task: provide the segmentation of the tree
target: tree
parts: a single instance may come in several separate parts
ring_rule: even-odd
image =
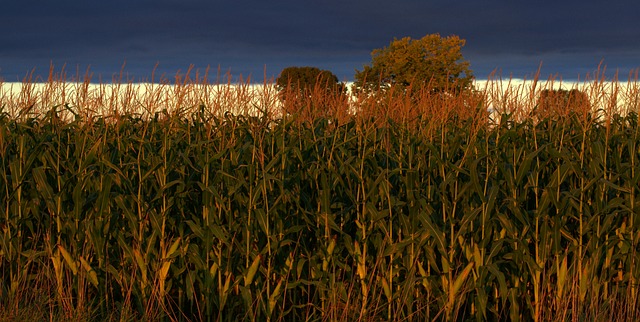
[[[318,87],[327,92],[328,93],[337,93],[344,92],[346,89],[344,84],[338,81],[338,77],[328,70],[324,70],[314,67],[310,67],[288,67],[283,70],[276,81],[276,86],[279,92],[283,94],[286,91],[295,92],[296,94],[309,95]]]
[[[288,67],[284,69],[276,80],[276,89],[278,90],[280,98],[284,103],[284,108],[285,112],[291,114],[298,113],[306,106],[305,115],[311,117],[324,116],[336,112],[327,110],[332,106],[331,100],[342,99],[345,97],[346,89],[345,83],[339,82],[338,77],[330,71],[308,66],[306,67]]]
[[[537,114],[543,118],[551,116],[565,116],[572,112],[585,111],[589,112],[591,109],[589,98],[585,93],[577,89],[568,90],[560,89],[556,90],[552,89],[545,89],[540,92],[537,103]]]
[[[470,88],[473,77],[472,72],[469,68],[469,62],[464,60],[461,51],[466,41],[455,36],[442,37],[438,34],[431,34],[417,40],[408,37],[393,40],[388,47],[372,50],[372,60],[371,65],[365,65],[362,71],[356,70],[354,86],[354,90],[367,92],[385,90],[392,86],[400,86],[405,89],[410,86],[417,87],[427,87],[431,90],[438,92],[455,92]]]

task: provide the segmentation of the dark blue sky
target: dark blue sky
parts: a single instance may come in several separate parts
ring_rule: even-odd
[[[156,78],[163,73],[170,77],[192,65],[203,71],[208,65],[213,69],[209,78],[214,78],[219,65],[223,73],[229,71],[234,77],[251,75],[253,80],[262,81],[265,65],[267,77],[276,76],[286,66],[314,66],[332,71],[343,80],[352,80],[355,71],[370,61],[370,50],[384,47],[394,38],[410,37],[419,38],[429,33],[455,34],[467,40],[463,53],[478,79],[485,79],[494,70],[500,70],[503,77],[530,77],[542,62],[542,77],[557,73],[568,81],[594,71],[602,59],[611,75],[619,68],[622,77],[640,66],[640,4],[637,0],[595,1],[518,1],[385,0],[349,1],[342,0],[282,1],[126,0],[97,1],[93,0],[27,0],[2,3],[0,13],[0,76],[6,81],[17,81],[35,67],[36,74],[47,74],[52,61],[58,72],[64,63],[69,76],[90,67],[94,80],[110,81],[126,60],[125,71],[135,80],[149,80],[154,66],[159,63]]]

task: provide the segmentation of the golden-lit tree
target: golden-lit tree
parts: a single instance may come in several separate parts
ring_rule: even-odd
[[[393,86],[420,88],[425,87],[436,92],[457,92],[461,90],[470,88],[473,77],[472,71],[469,69],[470,63],[463,58],[461,50],[466,41],[456,36],[442,37],[438,34],[429,34],[420,39],[412,39],[408,37],[400,39],[395,39],[385,48],[372,50],[372,61],[370,65],[365,65],[362,71],[356,71],[354,86],[354,91],[376,92],[387,89]]]

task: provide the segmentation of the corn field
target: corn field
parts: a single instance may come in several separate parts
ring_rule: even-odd
[[[640,133],[637,107],[620,109],[598,79],[585,90],[593,105],[549,115],[536,114],[535,92],[521,101],[511,101],[507,91],[492,92],[493,83],[475,93],[444,96],[425,91],[413,95],[389,93],[375,99],[358,98],[355,105],[344,98],[311,96],[301,101],[300,115],[287,115],[262,106],[260,116],[225,113],[206,104],[177,105],[175,111],[147,108],[148,113],[115,113],[106,105],[99,116],[63,101],[9,110],[4,107],[0,116],[0,190],[2,209],[0,219],[0,319],[227,321],[428,321],[494,320],[555,321],[623,321],[640,319]],[[631,84],[615,95],[638,97],[637,85]],[[485,109],[491,98],[493,113]]]

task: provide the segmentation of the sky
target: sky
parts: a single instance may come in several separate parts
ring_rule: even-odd
[[[640,3],[636,0],[594,1],[503,0],[499,1],[445,0],[294,0],[235,0],[231,1],[179,0],[34,0],[16,1],[5,1],[0,8],[0,76],[6,82],[22,80],[30,71],[45,78],[52,63],[57,74],[63,69],[69,78],[90,71],[93,82],[109,82],[122,71],[130,81],[158,81],[162,75],[172,80],[177,73],[185,73],[191,66],[202,75],[209,66],[210,81],[229,72],[233,81],[249,77],[256,82],[275,77],[287,66],[313,66],[331,71],[344,81],[352,81],[356,70],[371,62],[371,50],[388,46],[394,38],[410,37],[418,39],[428,34],[457,35],[467,41],[461,52],[477,79],[486,79],[492,74],[506,78],[531,78],[539,68],[541,77],[555,76],[567,80],[583,79],[594,73],[601,62],[611,77],[618,70],[622,79],[640,66]]]

